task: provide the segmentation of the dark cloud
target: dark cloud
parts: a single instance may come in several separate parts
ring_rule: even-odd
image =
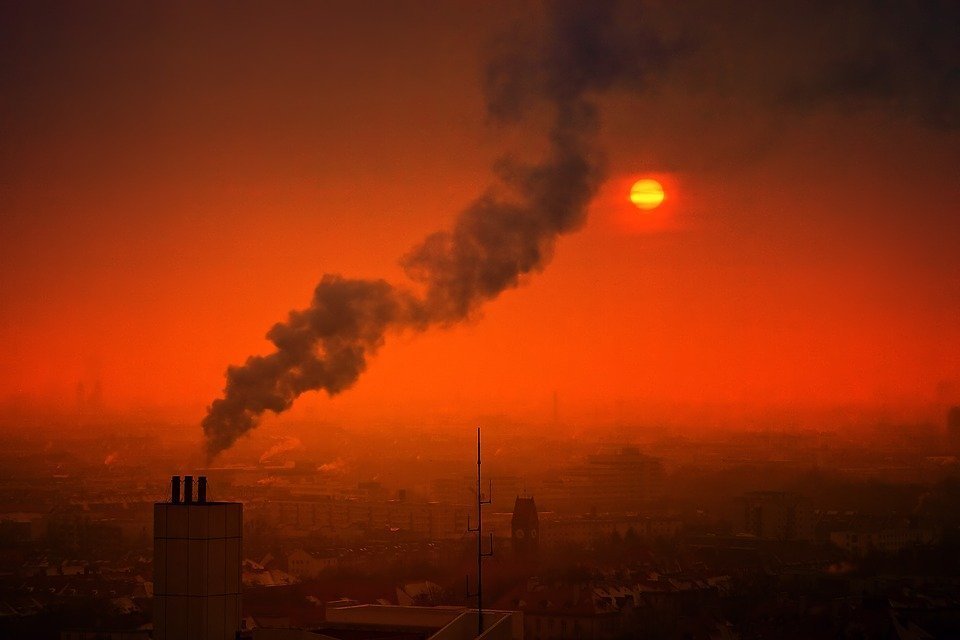
[[[888,109],[933,127],[955,127],[960,121],[960,21],[960,4],[949,1],[887,0],[854,0],[842,3],[823,1],[799,3],[726,3],[704,2],[678,3],[662,10],[664,23],[674,23],[694,43],[699,77],[680,76],[678,82],[698,82],[758,102],[762,108],[787,107],[802,110],[831,106]]]
[[[919,1],[884,2],[863,0],[856,2],[816,5],[798,26],[797,56],[806,59],[793,76],[784,78],[782,94],[785,101],[801,107],[810,107],[835,102],[848,106],[875,106],[887,107],[916,119],[927,126],[953,128],[960,124],[960,20],[960,4],[955,2]]]
[[[543,14],[494,41],[481,79],[491,120],[502,123],[518,122],[536,110],[549,112],[546,150],[541,161],[531,164],[507,157],[494,167],[501,180],[460,213],[450,229],[433,233],[401,259],[412,284],[404,289],[385,282],[324,276],[308,309],[296,311],[267,334],[277,351],[229,369],[223,398],[214,401],[203,423],[210,455],[218,453],[255,426],[264,411],[285,411],[301,393],[314,389],[336,394],[352,386],[390,332],[453,324],[474,315],[481,306],[548,264],[558,236],[578,229],[604,177],[604,160],[594,143],[600,126],[596,100],[604,92],[656,97],[665,124],[652,133],[644,119],[644,143],[680,147],[677,157],[708,164],[716,139],[735,138],[756,149],[770,144],[782,120],[810,110],[839,106],[845,109],[881,108],[937,128],[957,126],[959,4],[951,2],[902,2],[720,3],[719,2],[650,2],[650,17],[640,3],[564,1],[546,3]],[[654,81],[659,92],[645,92]]]
[[[228,368],[224,397],[214,401],[203,423],[209,455],[216,455],[253,427],[265,411],[282,412],[304,391],[324,390],[333,395],[350,387],[365,369],[368,358],[378,350],[389,330],[420,329],[459,322],[507,289],[518,285],[523,277],[542,268],[550,258],[556,237],[582,226],[588,205],[603,179],[602,159],[592,145],[599,123],[591,95],[628,76],[630,84],[638,84],[648,62],[662,62],[666,49],[653,34],[638,42],[638,34],[621,30],[613,2],[556,2],[548,5],[548,26],[535,47],[501,47],[485,74],[490,115],[498,119],[518,119],[532,102],[546,104],[552,113],[548,150],[543,162],[529,165],[505,158],[496,167],[507,192],[497,196],[492,189],[466,208],[455,221],[452,230],[433,233],[402,260],[409,277],[424,288],[421,296],[380,281],[348,280],[338,276],[324,276],[308,309],[292,312],[286,322],[275,325],[267,335],[277,349],[271,355],[250,357],[243,366]]]
[[[583,96],[617,87],[641,90],[645,88],[653,73],[663,68],[691,45],[678,38],[666,38],[647,23],[645,12],[639,12],[629,3],[603,2],[555,2],[548,5],[550,15],[545,28],[533,29],[536,24],[520,25],[494,41],[482,79],[490,115],[501,120],[515,120],[522,116],[529,104],[545,98],[561,103]]]

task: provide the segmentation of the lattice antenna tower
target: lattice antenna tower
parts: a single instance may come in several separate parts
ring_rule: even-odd
[[[467,532],[476,533],[477,580],[476,581],[476,593],[470,593],[470,575],[467,576],[466,585],[467,598],[477,597],[478,636],[482,635],[484,626],[483,619],[483,602],[482,585],[483,563],[484,558],[493,556],[493,534],[489,533],[489,547],[487,551],[483,551],[483,535],[482,512],[483,506],[491,504],[492,500],[492,481],[488,481],[488,491],[485,499],[482,492],[481,461],[481,429],[477,426],[477,483],[476,487],[477,505],[477,524],[475,528],[471,526],[469,513],[467,519]]]

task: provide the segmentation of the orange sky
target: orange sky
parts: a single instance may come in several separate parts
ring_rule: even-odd
[[[197,422],[223,387],[225,366],[270,349],[263,335],[291,309],[304,307],[323,273],[405,280],[397,260],[428,233],[451,225],[457,213],[492,182],[491,163],[502,153],[542,145],[538,126],[501,129],[487,122],[478,80],[487,40],[528,9],[454,2],[426,9],[413,2],[370,6],[291,4],[276,12],[163,3],[149,10],[103,5],[97,10],[5,8],[2,38],[9,99],[4,101],[0,237],[0,411],[75,413],[98,386],[103,410],[114,415],[146,410]],[[941,405],[960,402],[960,178],[960,146],[955,127],[932,126],[883,100],[829,101],[794,109],[767,100],[739,76],[703,75],[710,51],[682,59],[647,92],[615,92],[600,99],[609,177],[582,231],[562,238],[547,269],[488,305],[476,322],[423,334],[393,335],[355,387],[333,400],[315,393],[302,397],[289,416],[361,422],[368,419],[469,420],[486,413],[547,422],[557,393],[561,417],[567,423],[707,420],[729,425],[745,414],[762,413],[789,423],[813,410],[854,405],[939,421]],[[632,180],[655,175],[667,186],[667,203],[656,212],[640,213],[626,201]],[[712,41],[730,61],[748,55],[721,38]]]

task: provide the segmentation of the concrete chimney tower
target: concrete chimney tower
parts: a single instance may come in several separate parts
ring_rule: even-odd
[[[193,502],[192,477],[186,476],[181,500],[179,476],[172,479],[170,502],[154,503],[154,640],[233,640],[240,627],[241,603],[241,562],[242,503],[207,501],[207,480],[202,475],[198,481],[199,494],[197,502]]]

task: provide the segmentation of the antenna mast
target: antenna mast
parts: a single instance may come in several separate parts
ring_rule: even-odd
[[[476,593],[471,594],[469,588],[469,576],[467,576],[467,598],[476,596],[477,600],[478,626],[478,636],[482,635],[484,626],[483,619],[482,576],[483,558],[493,556],[493,534],[489,533],[489,551],[483,552],[482,523],[482,506],[492,503],[492,480],[488,485],[488,494],[486,499],[483,499],[481,479],[481,429],[477,426],[477,484],[476,488],[477,502],[477,527],[471,527],[469,513],[467,517],[467,531],[476,533],[477,549],[477,589]]]

